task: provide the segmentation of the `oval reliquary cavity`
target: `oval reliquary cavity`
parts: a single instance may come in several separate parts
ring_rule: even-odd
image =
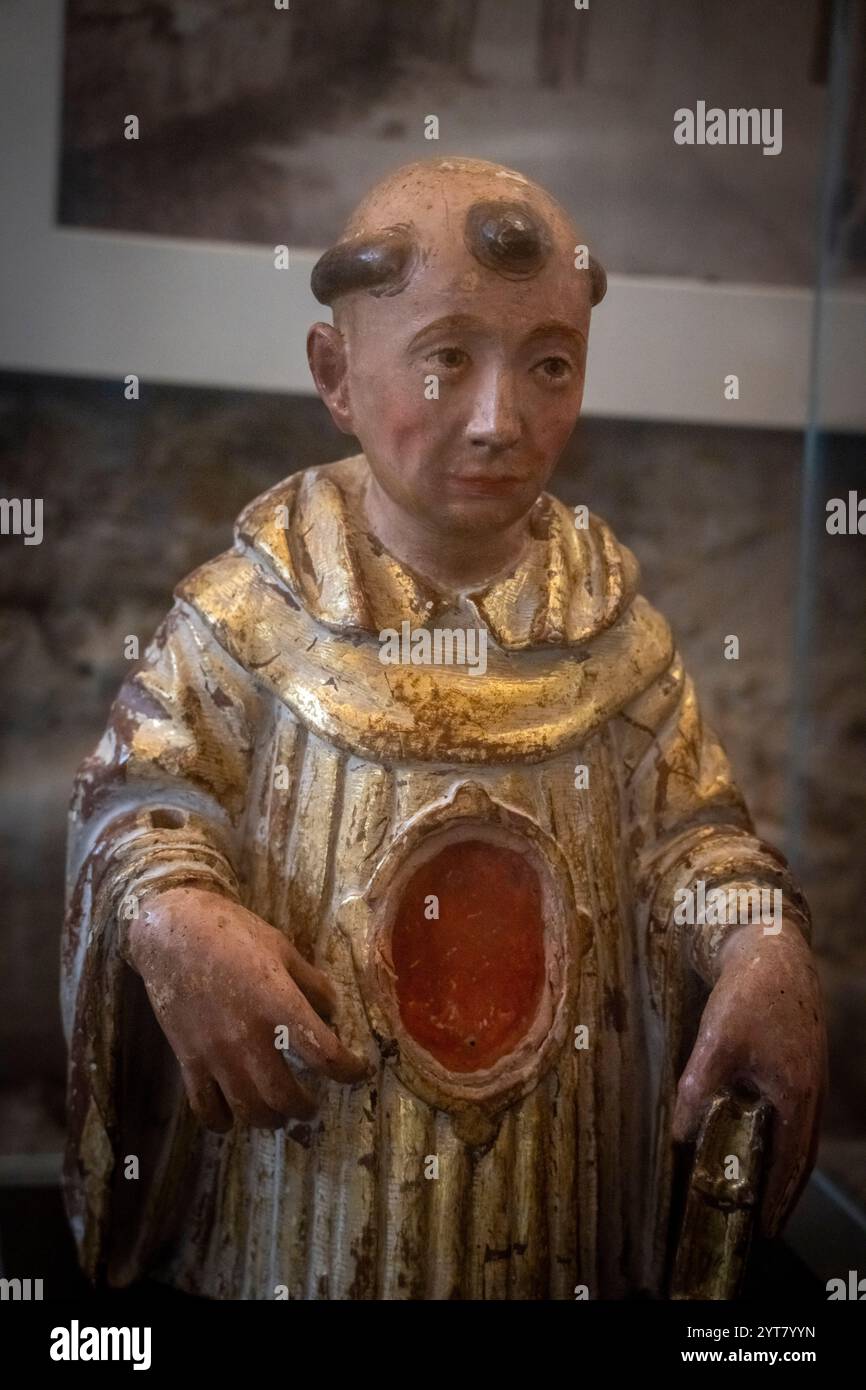
[[[453,841],[419,866],[404,883],[392,922],[390,951],[400,1018],[408,1034],[443,1066],[457,1073],[485,1069],[515,1049],[528,1031],[538,1010],[545,978],[545,956],[541,882],[528,856],[506,846],[479,839]]]

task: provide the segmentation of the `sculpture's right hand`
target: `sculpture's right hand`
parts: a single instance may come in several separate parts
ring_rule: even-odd
[[[177,887],[147,894],[140,902],[138,916],[130,921],[125,958],[141,977],[158,1020],[178,1060],[192,1110],[206,1128],[222,1132],[230,1128],[234,1119],[249,1126],[276,1129],[289,1117],[309,1119],[316,1110],[316,1102],[296,1078],[276,1044],[278,1027],[285,1025],[289,1051],[309,1067],[338,1082],[353,1083],[368,1075],[368,1065],[348,1051],[319,1015],[329,1016],[337,1002],[327,976],[306,961],[281,933],[242,906],[214,892],[193,887]]]

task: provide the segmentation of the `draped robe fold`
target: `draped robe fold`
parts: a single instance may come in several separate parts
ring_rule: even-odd
[[[70,1049],[66,1201],[82,1264],[91,1277],[123,1285],[144,1272],[189,1292],[220,1298],[574,1298],[664,1294],[679,1173],[670,1131],[676,1081],[689,1054],[725,927],[674,924],[676,893],[697,883],[781,889],[785,914],[809,934],[808,912],[780,854],[757,838],[720,743],[705,723],[665,621],[637,592],[637,561],[597,517],[581,530],[566,507],[545,493],[532,512],[530,549],[514,572],[474,594],[444,595],[383,550],[361,524],[362,456],[298,473],[254,501],[238,519],[234,547],[187,577],[140,667],[121,689],[100,745],[79,771],[71,809],[63,977],[64,1024]],[[238,900],[283,932],[333,979],[340,1001],[334,1025],[346,1044],[376,1064],[371,1081],[350,1087],[306,1076],[320,1103],[315,1119],[270,1132],[236,1125],[226,1136],[201,1130],[188,1110],[175,1061],[124,953],[124,927],[146,888],[193,883]],[[555,910],[546,924],[546,1021],[493,1079],[450,1077],[410,1044],[371,983],[370,954],[382,939],[383,865],[457,822],[524,841],[542,864]],[[485,626],[489,635],[487,671],[382,664],[379,634],[406,621],[417,626]]]

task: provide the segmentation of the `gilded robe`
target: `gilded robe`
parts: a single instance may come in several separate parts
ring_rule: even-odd
[[[781,855],[757,838],[719,742],[704,723],[666,622],[637,591],[637,561],[597,517],[581,530],[568,509],[545,493],[532,511],[530,547],[513,573],[472,594],[441,594],[386,552],[363,527],[359,496],[367,466],[362,456],[295,474],[251,503],[238,519],[234,547],[187,577],[140,667],[121,689],[101,744],[79,772],[72,804],[63,964],[64,1023],[70,1048],[67,1206],[85,1270],[120,1285],[144,1272],[193,1293],[219,1298],[573,1298],[581,1285],[592,1299],[664,1293],[679,1172],[670,1132],[675,1086],[691,1047],[725,927],[674,925],[675,892],[695,884],[780,888],[786,913],[808,933],[808,913]],[[335,1026],[343,1042],[375,1063],[371,1081],[349,1087],[305,1075],[320,1101],[316,1118],[272,1132],[236,1126],[225,1136],[203,1131],[190,1115],[175,1062],[136,975],[124,961],[124,925],[144,889],[193,882],[238,900],[279,929],[333,978],[340,1000]],[[407,1033],[396,997],[388,937],[406,868],[437,846],[467,836],[524,851],[538,876],[544,907],[544,984],[535,1020],[509,1054],[483,1070],[450,1071]],[[423,627],[483,626],[489,635],[487,669],[382,664],[380,632]]]

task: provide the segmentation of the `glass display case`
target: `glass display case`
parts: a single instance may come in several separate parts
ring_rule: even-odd
[[[819,236],[808,420],[804,443],[796,624],[792,679],[792,715],[786,822],[789,855],[803,876],[814,915],[814,939],[826,994],[830,1040],[830,1085],[818,1168],[811,1193],[794,1224],[793,1237],[828,1269],[862,1265],[866,1225],[866,1065],[866,745],[866,439],[861,422],[848,430],[834,427],[834,395],[847,353],[853,317],[866,312],[866,12],[859,4],[836,5],[825,54],[829,73],[826,141],[819,195]],[[866,398],[866,362],[859,356],[860,400]]]

